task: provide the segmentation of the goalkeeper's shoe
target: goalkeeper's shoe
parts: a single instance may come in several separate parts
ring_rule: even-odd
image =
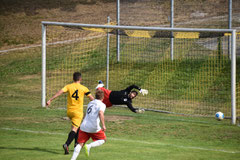
[[[65,154],[69,154],[69,149],[67,145],[68,144],[63,144],[63,148],[65,152]]]
[[[100,80],[99,79],[98,84],[96,88],[97,89],[101,87],[104,87],[104,85],[102,81]]]
[[[98,84],[103,84],[102,80],[100,80],[99,79]]]
[[[84,146],[85,150],[85,154],[88,158],[90,154],[90,147],[86,144]]]

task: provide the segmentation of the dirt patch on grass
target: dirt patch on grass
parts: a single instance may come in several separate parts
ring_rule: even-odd
[[[123,121],[128,120],[132,120],[133,118],[134,117],[124,116],[117,116],[113,115],[109,116],[110,115],[106,116],[105,115],[105,120],[110,122]]]
[[[63,117],[60,119],[65,120],[71,120],[67,117]]]
[[[0,119],[10,121],[21,121],[26,120],[31,118],[27,117],[3,117]]]

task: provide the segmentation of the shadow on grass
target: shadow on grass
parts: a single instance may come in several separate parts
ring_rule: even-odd
[[[227,122],[222,122],[222,123],[216,120],[217,121],[213,121],[208,117],[196,117],[185,115],[176,114],[160,113],[160,111],[158,116],[156,113],[156,115],[150,114],[152,113],[154,113],[153,111],[146,111],[145,114],[138,115],[136,114],[127,113],[111,112],[110,114],[108,113],[105,115],[116,115],[123,116],[136,117],[140,118],[141,117],[151,117],[152,119],[152,121],[157,121],[174,122],[178,122],[194,124],[204,124],[209,126],[220,125],[225,126],[229,126],[228,121],[224,120]],[[214,119],[213,116],[212,119]],[[203,119],[207,118],[206,119],[206,120]],[[151,113],[149,114],[146,113]],[[168,115],[170,116],[165,116]]]
[[[49,150],[37,147],[31,148],[26,148],[22,147],[24,148],[18,147],[0,147],[0,150],[16,150],[31,151],[36,151],[49,153],[54,154],[61,154],[61,153],[54,151]]]

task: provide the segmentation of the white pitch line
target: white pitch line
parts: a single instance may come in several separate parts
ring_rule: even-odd
[[[32,48],[39,47],[42,45],[40,44],[36,45],[32,45],[24,47],[15,48],[4,50],[0,50],[0,53],[4,53],[12,51],[21,50]]]
[[[87,40],[93,39],[96,38],[104,37],[103,35],[99,35],[97,36],[88,37],[84,38],[81,38],[70,40],[59,41],[50,43],[47,43],[47,47],[49,45],[66,44],[64,43],[68,44],[73,42],[74,43],[78,41]],[[15,48],[4,50],[0,50],[0,53],[5,53],[12,51],[21,50],[33,48],[40,47],[42,46],[42,44],[38,44],[36,45],[32,45],[23,47]],[[4,54],[0,54],[2,55]]]
[[[67,135],[62,133],[57,133],[45,131],[40,131],[26,130],[14,128],[1,128],[2,130],[17,131],[31,133],[39,134],[43,134],[58,135]]]
[[[136,140],[121,139],[117,138],[107,138],[114,141],[128,142],[131,143],[138,143],[150,145],[154,145],[169,146],[179,148],[189,149],[202,150],[208,151],[221,152],[235,154],[240,153],[240,151],[230,151],[219,149],[212,149],[200,147],[188,146],[177,145],[171,144],[162,143],[156,142],[152,142]],[[58,133],[45,131],[40,131],[26,130],[14,128],[1,128],[2,130],[15,131],[25,132],[29,133],[42,134],[59,135],[67,135],[67,132],[66,134],[62,133]]]
[[[139,143],[151,145],[156,145],[169,146],[178,148],[191,149],[203,150],[208,151],[222,152],[229,153],[240,153],[239,151],[229,151],[218,149],[212,149],[199,147],[189,146],[176,145],[172,144],[161,143],[153,142],[142,141],[136,140],[119,139],[117,139],[119,138],[110,138],[111,140],[122,141],[133,143]]]

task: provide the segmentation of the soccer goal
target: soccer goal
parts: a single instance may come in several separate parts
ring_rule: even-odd
[[[128,26],[102,25],[71,23],[51,22],[42,22],[42,106],[44,107],[47,99],[66,84],[72,82],[72,74],[76,71],[81,71],[83,80],[82,83],[90,89],[94,93],[98,80],[102,80],[110,90],[120,90],[125,89],[128,85],[135,84],[150,91],[147,96],[138,96],[132,105],[149,110],[169,113],[211,117],[218,111],[224,112],[225,116],[231,118],[233,124],[236,124],[236,118],[240,113],[240,106],[236,104],[236,90],[240,89],[239,82],[236,82],[236,61],[240,60],[236,55],[236,31],[231,29],[204,29],[182,28],[170,28],[150,27]],[[66,107],[66,98],[59,98],[52,104],[56,107]],[[118,33],[120,37],[120,56],[116,52],[116,34]],[[174,44],[173,53],[170,49],[170,38],[174,38]],[[232,43],[228,43],[229,35]],[[231,44],[230,51],[228,45]]]

